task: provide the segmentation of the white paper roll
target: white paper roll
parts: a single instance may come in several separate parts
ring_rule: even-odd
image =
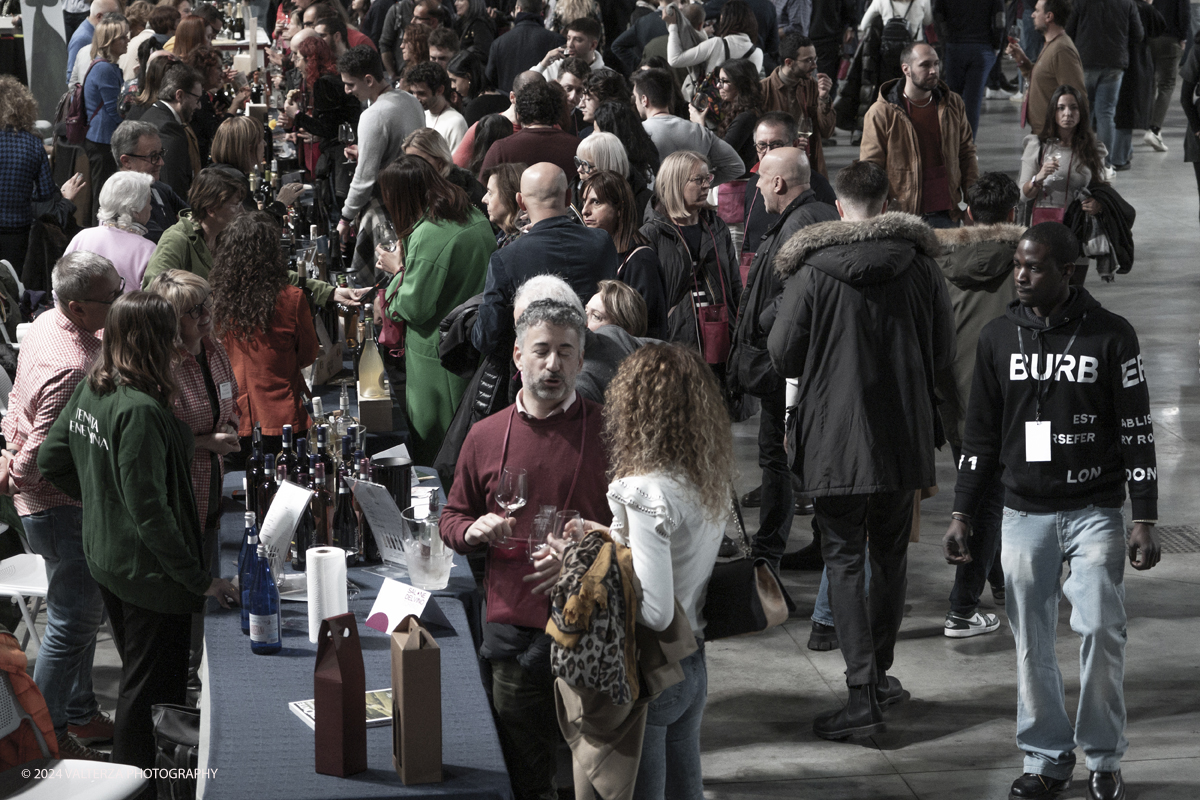
[[[306,568],[307,582],[309,637],[311,643],[317,642],[322,620],[328,617],[346,613],[348,609],[347,574],[345,550],[333,547],[317,547],[306,550],[307,564]]]

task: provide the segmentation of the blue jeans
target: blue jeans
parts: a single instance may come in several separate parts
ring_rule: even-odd
[[[1071,775],[1075,764],[1074,747],[1082,748],[1089,771],[1116,771],[1129,744],[1124,735],[1126,716],[1123,693],[1124,651],[1127,637],[1123,577],[1127,549],[1122,509],[1090,506],[1082,509],[1038,515],[1004,508],[1002,528],[1002,557],[1007,593],[1007,614],[1015,638],[1018,670],[1017,746],[1025,752],[1024,771],[1062,780]],[[1064,593],[1072,607],[1070,626],[1080,637],[1080,696],[1074,730],[1066,712],[1063,683],[1055,652],[1059,599]],[[1060,591],[1059,582],[1064,561],[1071,570]]]
[[[31,549],[45,559],[48,579],[46,630],[37,656],[33,677],[45,699],[56,734],[66,733],[68,724],[85,725],[100,710],[93,690],[91,673],[98,629],[103,619],[104,607],[98,586],[89,571],[83,554],[80,507],[63,505],[21,518]]]
[[[829,598],[829,584],[828,567],[824,567],[811,619],[815,622],[828,626],[835,626]],[[871,568],[868,554],[865,564],[865,585],[864,596],[869,596],[869,589],[871,578]]]
[[[1132,157],[1133,135],[1132,129],[1115,129],[1114,134],[1114,144],[1109,154],[1108,161],[1114,166],[1122,166],[1129,163]]]
[[[703,786],[700,753],[700,727],[707,696],[707,674],[704,648],[702,643],[700,649],[680,662],[684,673],[684,680],[661,693],[649,706],[645,733],[634,793],[635,800],[703,800]]]
[[[988,44],[965,43],[946,43],[943,70],[946,82],[951,90],[961,95],[965,105],[967,116],[974,138],[977,132],[981,105],[989,76],[996,59],[996,54]]]
[[[1108,150],[1109,156],[1107,160],[1109,164],[1116,163],[1112,157],[1116,147],[1115,111],[1124,73],[1123,70],[1112,68],[1096,68],[1084,70],[1086,88],[1091,114],[1092,123],[1098,137]]]

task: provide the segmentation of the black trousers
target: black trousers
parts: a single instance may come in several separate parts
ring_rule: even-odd
[[[794,492],[784,444],[786,403],[786,389],[782,388],[776,394],[760,398],[761,406],[758,440],[759,452],[759,464],[762,469],[762,489],[758,531],[753,544],[753,556],[769,558],[777,567],[786,548],[794,515]]]
[[[99,587],[113,628],[115,644],[123,665],[117,703],[112,761],[147,768],[154,767],[155,747],[150,707],[156,704],[184,704],[186,700],[187,678],[192,620],[190,614],[166,614],[145,609],[123,601],[104,587]]]
[[[1005,490],[998,474],[994,474],[990,483],[984,491],[971,526],[969,545],[973,558],[971,562],[956,567],[954,584],[949,597],[951,611],[961,617],[971,617],[975,612],[985,585],[989,583],[994,587],[1004,587],[1004,579],[1000,556],[1001,546],[1001,526]],[[951,445],[956,465],[961,454],[960,447]]]
[[[90,211],[92,225],[97,225],[97,215],[99,208],[99,195],[104,183],[118,170],[110,145],[85,140],[84,147],[88,157],[89,163],[91,198],[92,203]]]
[[[817,39],[813,43],[818,61],[817,72],[828,75],[832,80],[833,84],[830,93],[830,102],[836,99],[838,88],[838,75],[842,54],[842,41],[840,37]]]
[[[830,600],[840,647],[846,663],[847,684],[851,686],[874,684],[892,666],[896,639],[903,617],[907,583],[907,551],[912,524],[914,490],[903,490],[878,494],[818,497],[814,499],[815,517],[821,531],[822,552],[829,576]],[[865,567],[868,540],[872,574],[868,598],[865,591]]]
[[[65,41],[69,43],[76,29],[86,20],[89,15],[89,11],[77,12],[69,12],[63,11],[63,16],[65,32]]]

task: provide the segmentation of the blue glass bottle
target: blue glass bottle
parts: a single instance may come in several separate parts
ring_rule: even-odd
[[[278,653],[281,649],[281,633],[280,600],[278,589],[272,577],[265,545],[259,543],[257,553],[257,564],[254,581],[251,586],[249,600],[249,617],[251,646],[253,654],[266,655]]]
[[[243,634],[249,635],[250,631],[249,620],[249,601],[250,589],[255,573],[257,565],[258,530],[255,524],[255,514],[248,511],[245,515],[245,533],[238,561],[238,574],[241,597],[241,625]]]

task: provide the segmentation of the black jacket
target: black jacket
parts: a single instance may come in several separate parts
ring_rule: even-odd
[[[160,100],[154,104],[141,116],[141,121],[154,125],[158,128],[164,153],[164,163],[160,173],[160,180],[169,185],[182,199],[187,197],[193,177],[186,129],[184,124],[177,121],[171,109]]]
[[[882,23],[877,20],[860,39],[850,63],[846,81],[833,104],[837,119],[836,126],[845,130],[863,131],[863,119],[867,110],[875,100],[881,85],[888,80],[895,78],[900,65],[883,65],[880,60]]]
[[[617,254],[610,236],[603,230],[587,228],[565,215],[539,221],[517,240],[492,254],[488,266],[483,300],[471,335],[472,343],[485,357],[499,346],[510,341],[514,330],[512,301],[518,287],[528,278],[543,274],[556,274],[568,282],[585,304],[593,295],[600,280],[615,279],[617,274]]]
[[[649,42],[659,37],[668,35],[668,30],[658,11],[654,11],[640,18],[613,41],[611,50],[620,62],[612,66],[627,75],[640,65],[645,47]]]
[[[511,30],[492,42],[485,72],[486,81],[505,93],[511,92],[513,79],[521,72],[530,69],[541,61],[551,49],[565,45],[564,37],[544,27],[542,16],[521,12],[516,16],[516,23]]]
[[[846,28],[856,26],[859,20],[853,0],[813,0],[809,29],[809,37],[814,41],[836,39],[840,42]]]
[[[780,250],[774,266],[785,283],[767,345],[774,367],[784,378],[799,378],[800,402],[795,412],[798,432],[793,469],[801,479],[801,492],[815,496],[852,495],[916,489],[936,484],[934,453],[940,427],[934,403],[934,374],[953,360],[955,327],[944,279],[934,259],[941,248],[932,230],[914,215],[892,212],[866,221],[820,223],[801,230]]]
[[[1085,69],[1110,68],[1125,70],[1129,64],[1129,47],[1145,38],[1143,27],[1133,0],[1074,0],[1073,9],[1066,26],[1066,32],[1075,44]]]
[[[189,208],[187,201],[181,197],[167,184],[161,181],[154,181],[151,185],[151,214],[146,226],[147,230],[146,237],[157,244],[164,231],[176,223],[180,212]]]
[[[1117,129],[1149,128],[1152,123],[1152,115],[1155,91],[1155,65],[1150,46],[1151,39],[1162,35],[1166,28],[1166,23],[1156,6],[1137,0],[1135,4],[1144,32],[1144,38],[1136,43],[1130,42],[1128,48],[1128,65],[1123,77],[1115,112],[1114,122]]]
[[[460,46],[462,50],[469,51],[478,58],[481,64],[486,65],[489,57],[491,45],[496,40],[496,31],[494,22],[488,17],[477,17],[464,24],[463,18],[456,20],[455,29],[460,37]],[[477,92],[481,87],[473,87]]]
[[[1015,300],[1004,316],[988,324],[980,335],[953,510],[974,514],[980,496],[997,468],[1002,467],[1007,507],[1039,514],[1093,506],[1121,507],[1128,481],[1134,520],[1154,520],[1157,515],[1156,467],[1148,389],[1136,332],[1125,319],[1106,310],[1082,287],[1073,287],[1066,307],[1045,321]],[[1051,461],[1026,461],[1026,423],[1037,419],[1039,385],[1042,396],[1040,420],[1050,422]],[[1044,374],[1050,357],[1054,357],[1054,380],[1030,379]]]
[[[703,230],[701,237],[697,268],[693,268],[691,255],[677,228],[665,214],[655,206],[649,215],[649,220],[641,229],[658,255],[668,308],[666,340],[690,346],[699,346],[699,333],[691,294],[695,288],[708,292],[716,304],[724,294],[732,337],[742,288],[731,238],[726,224],[712,211],[701,211],[700,218]]]
[[[767,213],[761,194],[757,190],[758,175],[755,171],[749,175],[747,179],[744,208],[746,222],[742,250],[742,259],[748,254],[753,255],[761,240],[778,219],[779,215]],[[811,188],[818,201],[834,206],[836,201],[836,195],[831,185],[826,177],[813,170],[810,179]]]
[[[1096,183],[1089,190],[1094,198],[1101,204],[1102,210],[1095,218],[1084,212],[1079,198],[1071,203],[1064,215],[1064,222],[1072,231],[1081,244],[1092,238],[1092,221],[1098,223],[1099,229],[1107,235],[1112,247],[1118,273],[1123,274],[1131,270],[1134,260],[1134,244],[1131,230],[1136,218],[1136,211],[1110,184]]]
[[[933,0],[932,15],[939,40],[946,43],[961,43],[988,44],[995,50],[999,50],[1003,44],[1007,26],[1003,0]]]
[[[1166,35],[1183,42],[1189,38],[1190,20],[1190,0],[1155,0],[1153,7],[1164,17],[1165,29],[1161,35]]]
[[[818,222],[834,221],[839,218],[836,208],[819,200],[811,188],[798,196],[777,216],[760,241],[753,246],[755,252],[740,303],[727,378],[732,391],[742,389],[751,394],[762,396],[784,389],[784,381],[771,365],[766,350],[769,325],[763,325],[762,315],[770,308],[768,322],[772,321],[776,301],[783,289],[782,280],[773,267],[775,257],[781,247],[803,228]]]

